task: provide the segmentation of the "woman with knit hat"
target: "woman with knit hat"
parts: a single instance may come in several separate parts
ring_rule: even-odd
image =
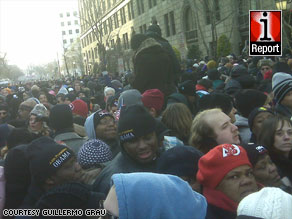
[[[292,113],[292,77],[291,75],[286,73],[279,72],[275,74],[274,75],[272,79],[272,89],[274,94],[274,98],[276,103],[275,110],[277,114],[280,114],[291,119]]]
[[[203,187],[203,195],[206,197],[208,204],[207,214],[206,219],[224,218],[225,219],[235,219],[237,207],[239,203],[243,198],[252,193],[259,190],[252,172],[252,166],[244,149],[240,146],[233,144],[223,144],[217,146],[199,159],[199,168],[197,174],[197,180]]]
[[[34,138],[37,138],[43,136],[49,136],[53,133],[52,132],[48,126],[46,120],[48,120],[48,112],[46,107],[42,104],[37,104],[30,113],[28,127],[29,132],[33,134]]]
[[[289,193],[292,194],[292,187],[288,185],[287,185],[282,181],[277,168],[275,164],[273,162],[266,147],[261,145],[251,143],[249,144],[244,146],[245,151],[246,150],[249,160],[253,167],[253,173],[257,182],[266,187],[276,187],[280,188],[284,191]]]

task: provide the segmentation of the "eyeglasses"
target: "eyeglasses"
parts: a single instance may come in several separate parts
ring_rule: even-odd
[[[112,215],[108,210],[104,208],[104,201],[106,200],[100,200],[99,203],[99,208],[101,209],[105,209],[106,211],[106,215],[105,216],[101,216],[102,219],[118,219],[119,217]]]

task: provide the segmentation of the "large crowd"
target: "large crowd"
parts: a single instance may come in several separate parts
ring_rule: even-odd
[[[107,214],[103,218],[165,218],[232,219],[239,218],[285,219],[292,218],[292,61],[289,54],[279,58],[251,57],[236,56],[231,54],[218,60],[189,60],[182,68],[169,42],[163,38],[158,25],[152,25],[145,34],[135,34],[131,40],[131,46],[135,53],[133,57],[133,71],[121,75],[104,70],[95,74],[79,77],[64,77],[57,80],[14,83],[0,88],[0,147],[1,151],[0,170],[0,209],[95,209],[106,209]],[[16,218],[22,218],[19,214]]]

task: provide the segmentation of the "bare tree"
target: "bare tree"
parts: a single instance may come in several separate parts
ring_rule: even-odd
[[[217,57],[217,43],[218,37],[217,30],[217,26],[224,21],[230,18],[235,12],[234,10],[229,11],[229,12],[224,14],[224,18],[222,15],[221,11],[222,11],[219,4],[219,0],[193,0],[195,1],[190,1],[190,2],[195,10],[194,11],[197,21],[198,28],[201,36],[201,39],[206,50],[208,55],[216,59]],[[205,39],[206,39],[205,33],[202,27],[206,25],[206,24],[210,24],[211,36],[211,45],[209,49],[209,47]],[[205,16],[203,20],[199,18],[202,16],[201,15]],[[234,24],[232,21],[232,27]],[[201,12],[200,16],[199,12]]]
[[[106,36],[105,43],[106,45],[103,44],[103,31],[102,16],[104,13],[102,3],[102,1],[98,0],[83,0],[82,3],[84,7],[85,14],[82,15],[84,16],[79,16],[79,18],[87,24],[87,25],[91,30],[94,35],[97,42],[97,49],[99,58],[102,64],[103,62],[104,64],[106,53],[106,46],[109,45],[109,41],[110,41],[112,37],[111,33]]]

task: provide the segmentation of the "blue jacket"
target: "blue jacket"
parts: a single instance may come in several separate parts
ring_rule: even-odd
[[[135,219],[133,218],[146,219],[173,219],[182,218],[203,219],[206,215],[207,203],[205,198],[200,194],[192,190],[188,183],[176,176],[164,174],[146,173],[132,173],[128,174],[117,174],[113,175],[112,179],[116,189],[119,209],[119,219]]]

